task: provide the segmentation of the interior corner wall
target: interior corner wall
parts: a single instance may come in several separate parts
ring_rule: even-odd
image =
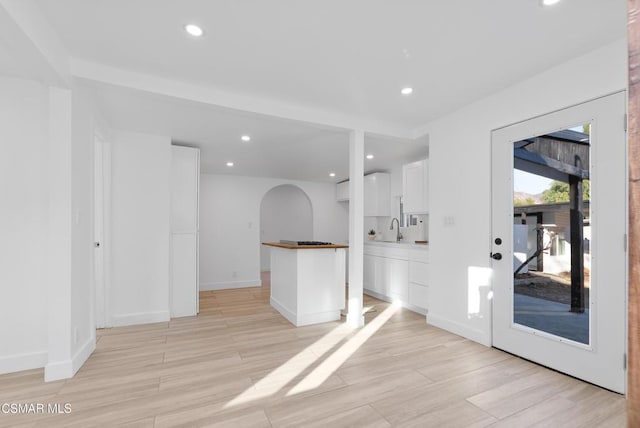
[[[168,321],[170,317],[169,300],[170,208],[171,137],[116,131],[113,136],[111,159],[111,247],[109,251],[111,263],[111,283],[108,293],[110,318],[114,326]]]
[[[49,87],[47,166],[48,209],[47,252],[47,272],[46,285],[47,303],[48,355],[44,373],[46,382],[70,377],[73,375],[71,359],[71,295],[72,273],[72,239],[73,235],[72,214],[72,92],[66,88]]]
[[[472,276],[475,268],[490,269],[491,227],[491,131],[527,119],[625,89],[627,85],[627,63],[626,40],[623,39],[587,54],[568,61],[511,87],[428,124],[419,132],[430,135],[430,160],[429,183],[430,205],[429,226],[430,248],[430,300],[427,322],[486,345],[491,345],[491,302],[485,298],[478,310],[470,310],[470,293],[480,293]]]
[[[348,240],[348,204],[335,202],[335,184],[287,180],[283,179],[224,175],[201,174],[200,187],[200,290],[247,287],[260,285],[260,205],[265,194],[274,187],[285,184],[295,185],[305,192],[311,201],[313,212],[313,239],[345,244]]]
[[[46,249],[48,197],[47,155],[48,87],[38,83],[19,79],[0,77],[0,115],[2,122],[0,129],[0,199],[2,207],[0,213],[0,305],[0,373],[43,367],[47,361],[48,334],[47,327],[47,264]]]

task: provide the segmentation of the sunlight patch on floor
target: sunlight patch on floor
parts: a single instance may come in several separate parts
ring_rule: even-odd
[[[225,405],[225,409],[231,407],[272,396],[282,389],[294,379],[302,373],[352,332],[352,328],[345,324],[341,324],[326,334],[321,338],[294,356]]]
[[[368,324],[321,363],[308,375],[286,394],[290,396],[314,389],[321,385],[334,373],[374,334],[391,318],[401,306],[393,304],[388,307]]]

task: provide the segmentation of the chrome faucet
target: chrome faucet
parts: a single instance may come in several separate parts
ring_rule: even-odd
[[[393,218],[390,226],[390,230],[393,230],[394,228],[393,226],[394,220],[397,224],[397,228],[396,241],[399,242],[403,237],[400,231],[399,221],[397,218]]]

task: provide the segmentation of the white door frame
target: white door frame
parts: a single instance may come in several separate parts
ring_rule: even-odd
[[[533,361],[623,394],[626,387],[625,355],[626,349],[626,284],[627,258],[625,244],[627,230],[626,189],[627,180],[626,161],[626,91],[613,94],[496,130],[492,131],[492,253],[502,253],[502,260],[492,260],[493,273],[492,338],[494,346]],[[513,172],[513,142],[582,124],[591,122],[591,182],[592,262],[590,300],[590,343],[586,345],[516,324],[513,317]],[[502,238],[502,245],[495,244],[495,238]]]
[[[110,263],[110,242],[109,238],[110,228],[110,205],[111,183],[110,179],[111,165],[110,146],[103,135],[97,129],[94,135],[94,248],[93,271],[95,298],[94,302],[95,308],[94,312],[96,328],[103,328],[112,326],[109,307],[110,273],[109,269]]]

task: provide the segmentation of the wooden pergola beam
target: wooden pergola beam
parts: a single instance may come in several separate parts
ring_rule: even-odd
[[[517,159],[548,168],[555,171],[571,176],[575,176],[584,179],[589,179],[589,170],[580,168],[537,153],[528,151],[522,148],[514,148],[514,157]]]

